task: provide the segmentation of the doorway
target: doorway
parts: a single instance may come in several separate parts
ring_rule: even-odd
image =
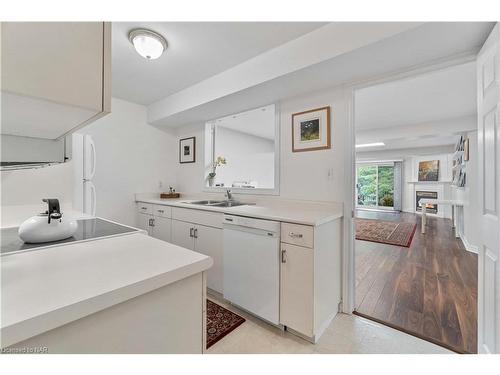
[[[469,62],[426,71],[354,90],[354,129],[356,144],[353,197],[355,202],[354,219],[355,228],[354,251],[354,313],[460,353],[477,353],[477,301],[478,285],[477,270],[478,260],[469,243],[464,245],[464,233],[457,233],[465,227],[453,222],[449,202],[477,190],[471,178],[466,190],[455,184],[453,156],[459,154],[456,147],[466,138],[473,144],[477,125],[474,114],[476,106],[474,91],[461,92],[461,100],[469,106],[470,113],[463,117],[455,112],[457,107],[452,104],[446,108],[435,104],[461,82],[475,82],[475,62]],[[420,171],[430,160],[439,166],[436,178],[428,178]],[[421,199],[427,199],[428,217],[425,235],[421,231]],[[462,165],[469,175],[474,176],[477,160],[472,152],[471,159]],[[459,209],[461,223],[473,223],[474,219],[468,208]],[[467,200],[472,201],[477,197],[470,195]],[[411,100],[415,95],[419,96],[419,101]]]

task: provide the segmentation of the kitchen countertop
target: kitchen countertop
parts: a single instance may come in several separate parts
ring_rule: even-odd
[[[148,236],[142,233],[133,233],[115,237],[86,242],[78,242],[66,245],[9,255],[1,257],[1,323],[0,330],[1,346],[5,347],[94,313],[203,271],[211,267],[213,263],[212,258]]]
[[[210,211],[263,219],[279,221],[306,225],[317,226],[343,217],[343,205],[340,203],[330,203],[284,200],[269,201],[265,202],[261,201],[254,204],[250,203],[245,205],[233,207],[220,207],[197,205],[188,202],[199,200],[211,199],[224,200],[219,198],[196,197],[196,198],[189,197],[174,199],[162,199],[145,194],[136,194],[136,201],[141,202],[193,209]],[[239,200],[239,197],[234,199]]]

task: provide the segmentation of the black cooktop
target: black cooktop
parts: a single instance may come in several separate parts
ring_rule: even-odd
[[[25,243],[18,237],[18,227],[1,229],[1,244],[0,253],[2,254],[31,249],[56,245],[66,243],[70,243],[83,240],[94,239],[107,236],[123,234],[138,231],[137,229],[131,228],[98,218],[93,219],[77,220],[78,228],[75,234],[71,237],[63,240],[50,242],[38,243]]]

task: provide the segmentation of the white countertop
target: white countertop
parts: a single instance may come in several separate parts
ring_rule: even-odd
[[[193,201],[207,199],[207,198],[198,198],[194,199],[190,197],[174,199],[162,199],[145,195],[137,194],[136,199],[137,202],[149,203],[194,209],[211,211],[256,218],[286,222],[307,225],[317,226],[339,218],[343,217],[343,205],[339,203],[310,202],[304,201],[280,200],[270,201],[233,207],[219,207],[198,205],[187,203]],[[239,200],[239,197],[234,199]],[[214,199],[213,197],[208,199]]]
[[[86,242],[77,242],[68,245],[48,248],[0,257],[1,267],[1,346],[5,347],[143,294],[203,271],[211,267],[213,263],[212,258],[148,236],[142,233],[132,234]]]

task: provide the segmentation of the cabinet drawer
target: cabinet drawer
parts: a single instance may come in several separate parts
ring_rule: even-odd
[[[153,205],[153,213],[155,216],[167,218],[171,218],[172,214],[172,209],[170,206],[160,205]]]
[[[223,213],[210,212],[202,210],[190,209],[176,207],[172,207],[172,218],[176,220],[209,226],[211,227],[222,228]]]
[[[153,205],[149,203],[137,202],[137,209],[139,213],[149,214],[153,214]]]
[[[313,248],[314,244],[314,227],[305,225],[292,224],[288,223],[281,223],[281,241],[285,243],[301,246]]]

